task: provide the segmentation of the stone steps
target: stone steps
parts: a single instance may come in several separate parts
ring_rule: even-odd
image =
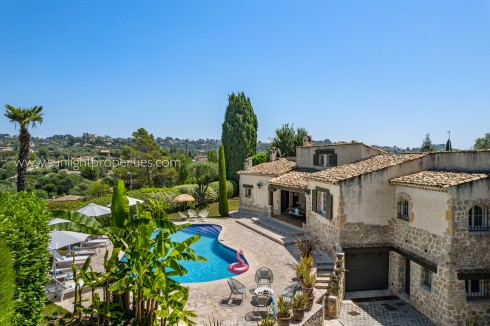
[[[314,287],[314,288],[318,289],[322,289],[329,290],[330,288],[330,283],[316,283]]]
[[[330,283],[331,281],[331,277],[329,276],[317,276],[316,282],[319,283]]]
[[[236,223],[244,226],[282,245],[287,246],[295,243],[297,239],[304,240],[307,238],[304,233],[302,229],[286,224],[282,222],[273,220],[270,218],[264,217],[259,218],[252,218],[250,219],[246,218],[236,219]]]

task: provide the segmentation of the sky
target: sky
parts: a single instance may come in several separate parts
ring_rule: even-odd
[[[84,132],[128,138],[138,128],[143,127],[156,136],[194,139],[219,138],[229,93],[243,91],[250,98],[259,123],[258,139],[267,142],[284,122],[306,128],[314,140],[350,141],[355,140],[368,144],[408,147],[418,147],[428,132],[434,143],[445,143],[450,130],[453,148],[467,149],[490,130],[490,0],[453,1],[449,0],[371,0],[269,1],[86,0],[1,0],[0,8],[0,103],[21,107],[44,106],[44,122],[31,132],[36,136],[67,134],[80,135]],[[0,117],[0,133],[16,133],[14,126],[4,117]]]

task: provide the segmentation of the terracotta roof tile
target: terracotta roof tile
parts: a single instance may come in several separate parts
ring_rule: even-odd
[[[453,186],[486,178],[490,175],[479,173],[452,172],[444,171],[423,171],[421,172],[395,178],[389,181],[392,184],[396,184],[412,186],[416,186],[442,188],[447,188]]]
[[[409,161],[420,158],[426,155],[425,153],[413,153],[409,154],[382,154],[357,162],[327,169],[311,174],[310,179],[322,181],[335,184],[337,182],[349,179],[368,173],[377,171]]]
[[[292,161],[283,158],[273,161],[260,164],[253,166],[250,169],[238,171],[238,174],[243,175],[261,175],[272,176],[276,177],[286,173],[292,170],[296,166],[296,162]]]
[[[304,189],[308,188],[307,187],[308,182],[308,178],[312,172],[317,171],[312,169],[295,169],[287,173],[269,180],[269,184],[274,185],[288,187]]]

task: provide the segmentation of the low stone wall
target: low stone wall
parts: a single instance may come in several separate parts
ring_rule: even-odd
[[[340,313],[340,309],[345,293],[344,281],[345,279],[345,271],[344,267],[345,261],[345,253],[337,253],[334,267],[334,271],[332,277],[331,289],[333,288],[335,280],[334,281],[335,276],[338,280],[338,293],[334,293],[328,296],[326,304],[326,315],[330,318],[334,319],[338,319]]]
[[[312,326],[323,326],[324,322],[323,313],[323,305],[321,304],[314,304],[312,309],[309,313],[305,313],[305,318],[297,325]],[[295,319],[291,320],[291,325],[295,324],[294,320]]]

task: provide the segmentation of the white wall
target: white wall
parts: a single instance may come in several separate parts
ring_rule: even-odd
[[[440,236],[444,236],[448,225],[446,220],[447,202],[450,196],[447,192],[441,192],[421,189],[401,186],[395,186],[395,198],[398,198],[398,195],[404,193],[410,196],[411,205],[413,216],[413,221],[409,223],[411,227],[421,229]],[[394,215],[396,210],[392,210]]]
[[[397,177],[414,173],[430,168],[432,164],[431,158],[423,158],[407,162],[381,170],[366,174],[341,182],[341,192],[345,205],[346,223],[363,223],[371,225],[387,225],[393,214],[393,205],[395,198],[395,189],[388,181]]]
[[[240,176],[239,189],[240,205],[240,209],[256,210],[262,211],[266,214],[268,207],[268,180],[272,178],[269,176],[262,176],[248,175],[242,174]],[[245,188],[242,186],[245,184],[253,186],[252,191],[252,197],[245,197]],[[257,185],[258,183],[262,183],[261,189]]]
[[[318,181],[310,180],[309,179],[307,188],[310,189],[310,193],[307,197],[306,209],[312,212],[310,216],[314,217],[323,223],[327,223],[327,219],[323,216],[312,211],[312,193],[311,191],[316,189],[316,187],[324,188],[329,190],[332,197],[332,211],[333,219],[338,219],[338,214],[339,202],[340,190],[339,186],[335,185],[322,183]],[[316,203],[319,205],[321,203]]]
[[[342,165],[351,163],[376,155],[380,154],[380,152],[361,143],[357,143],[353,144],[332,145],[297,147],[296,152],[296,160],[298,167],[321,169],[324,167],[313,165],[313,156],[317,150],[326,149],[333,149],[337,155],[337,165]]]

